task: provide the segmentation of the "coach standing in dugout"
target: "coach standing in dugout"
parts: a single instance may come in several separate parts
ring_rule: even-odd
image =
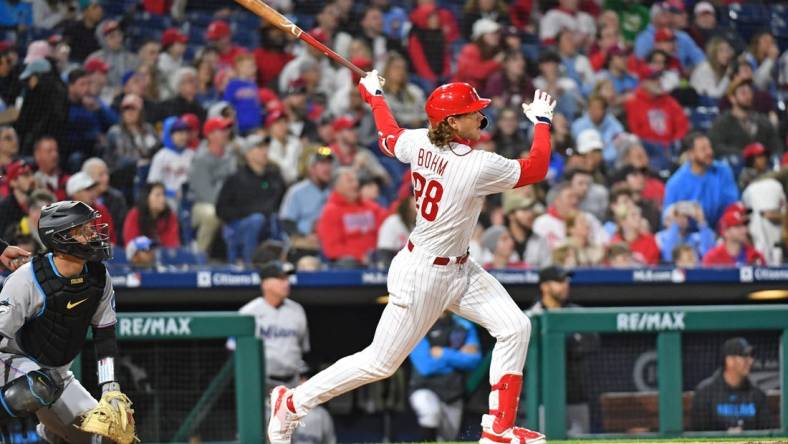
[[[307,368],[302,356],[310,351],[309,335],[306,316],[303,307],[298,303],[289,299],[290,291],[289,276],[294,273],[294,267],[289,263],[271,261],[263,264],[258,270],[262,294],[246,304],[238,311],[242,314],[254,316],[256,324],[256,336],[264,341],[266,384],[266,394],[279,384],[289,387],[295,387],[299,381],[299,377]],[[227,345],[230,350],[235,350],[235,343],[232,338]]]
[[[708,378],[704,380],[695,388],[691,411],[690,430],[705,431],[725,431],[736,433],[749,430],[777,428],[778,424],[768,408],[766,394],[749,380],[749,376],[753,362],[753,348],[744,337],[733,337],[724,342],[722,349],[723,366]]]
[[[591,333],[585,334],[575,333],[566,336],[567,364],[566,408],[568,433],[571,436],[590,432],[590,420],[589,397],[586,382],[590,377],[586,358],[599,348],[600,337],[596,334]],[[539,285],[540,293],[539,300],[524,313],[530,317],[546,311],[580,307],[579,305],[569,302],[570,288],[570,278],[575,274],[556,266],[549,266],[539,271]]]
[[[306,316],[303,307],[298,303],[289,299],[290,291],[289,277],[294,273],[294,268],[291,264],[278,261],[269,261],[260,266],[258,272],[261,283],[262,296],[257,297],[242,307],[239,313],[254,316],[256,324],[256,336],[264,342],[266,382],[266,394],[279,384],[294,387],[301,382],[301,376],[309,370],[302,357],[310,351],[309,335]],[[329,413],[323,407],[311,411],[306,417],[302,418],[302,425],[293,436],[293,444],[332,444],[336,442],[333,423]],[[231,351],[235,349],[235,339],[229,339],[227,346]]]

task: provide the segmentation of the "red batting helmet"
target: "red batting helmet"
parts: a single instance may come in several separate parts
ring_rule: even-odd
[[[490,99],[480,98],[476,90],[470,84],[462,82],[455,82],[440,86],[436,90],[431,93],[426,102],[425,109],[431,125],[435,126],[449,116],[458,115],[479,111],[488,106],[491,101]]]

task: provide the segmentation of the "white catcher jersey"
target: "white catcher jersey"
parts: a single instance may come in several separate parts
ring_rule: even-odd
[[[512,189],[520,178],[521,168],[518,161],[505,158],[497,154],[471,148],[464,144],[452,143],[449,148],[440,149],[430,142],[427,129],[404,130],[399,136],[393,151],[401,162],[410,164],[417,210],[417,221],[410,238],[414,245],[432,255],[444,257],[462,256],[467,252],[472,232],[477,222],[486,196]]]

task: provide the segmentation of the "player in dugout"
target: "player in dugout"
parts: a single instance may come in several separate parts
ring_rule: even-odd
[[[4,368],[0,381],[0,423],[12,421],[16,418],[37,415],[39,422],[37,433],[50,444],[115,442],[121,444],[132,444],[136,438],[131,402],[121,391],[115,375],[114,359],[117,354],[115,296],[110,277],[102,261],[112,257],[112,249],[105,224],[94,225],[100,214],[83,202],[62,201],[43,207],[38,229],[40,237],[50,253],[35,256],[9,276],[0,293],[0,361]],[[97,359],[98,382],[103,392],[100,403],[84,388],[69,369],[72,361],[82,351],[89,325],[92,329]]]

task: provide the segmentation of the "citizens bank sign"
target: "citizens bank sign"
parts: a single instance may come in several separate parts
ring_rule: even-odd
[[[667,330],[685,330],[684,320],[685,312],[659,312],[655,313],[643,312],[636,312],[634,313],[619,313],[616,319],[617,327],[617,331],[622,332],[664,331]]]

